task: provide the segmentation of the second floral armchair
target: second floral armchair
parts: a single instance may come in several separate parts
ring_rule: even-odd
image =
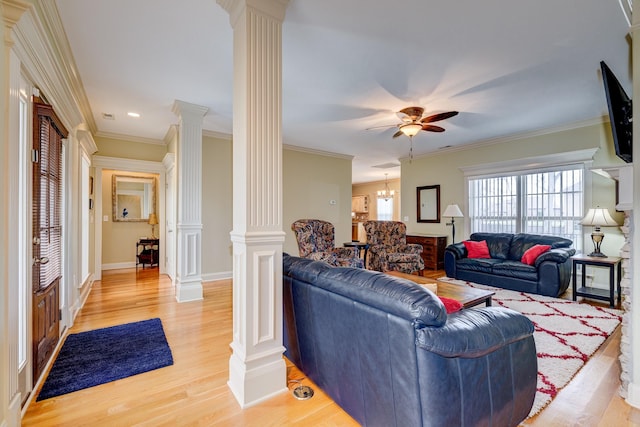
[[[421,255],[423,249],[421,245],[417,244],[406,244],[406,226],[403,222],[395,221],[366,221],[363,225],[365,229],[367,237],[367,242],[370,246],[369,251],[368,268],[372,270],[383,271],[398,271],[411,274],[411,273],[420,272],[424,269],[424,262]]]

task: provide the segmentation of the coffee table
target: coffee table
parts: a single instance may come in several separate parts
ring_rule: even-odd
[[[403,273],[395,271],[387,271],[386,274],[410,280],[420,285],[433,284],[437,284],[437,289],[435,293],[439,296],[456,300],[460,302],[464,308],[469,308],[484,303],[490,307],[492,303],[492,297],[496,292],[473,288],[467,286],[450,283],[420,276]]]

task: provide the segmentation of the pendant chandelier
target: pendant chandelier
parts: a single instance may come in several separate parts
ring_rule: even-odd
[[[385,173],[385,186],[383,190],[379,190],[377,193],[377,197],[380,199],[384,199],[386,201],[394,197],[395,193],[394,190],[390,190],[389,187],[387,179],[387,173]]]

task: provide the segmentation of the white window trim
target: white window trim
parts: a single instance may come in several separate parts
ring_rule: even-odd
[[[506,161],[468,166],[463,166],[459,168],[463,173],[465,178],[474,177],[491,177],[491,175],[500,175],[506,173],[537,171],[547,169],[553,169],[565,165],[574,165],[580,163],[586,164],[592,161],[594,156],[598,149],[594,148],[568,152],[516,159]]]

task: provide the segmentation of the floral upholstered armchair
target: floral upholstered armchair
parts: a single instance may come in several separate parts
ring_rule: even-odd
[[[368,269],[382,271],[398,271],[410,274],[416,272],[421,272],[424,268],[424,263],[421,254],[423,247],[418,244],[406,244],[406,226],[403,222],[395,221],[366,221],[363,225],[365,229],[367,237],[367,242],[370,246],[369,251]]]
[[[301,219],[294,222],[291,227],[295,233],[298,245],[300,257],[325,262],[331,265],[336,266],[360,268],[364,267],[363,260],[359,258],[357,249],[352,247],[346,248],[334,247],[335,233],[334,226],[329,222],[316,219]]]

